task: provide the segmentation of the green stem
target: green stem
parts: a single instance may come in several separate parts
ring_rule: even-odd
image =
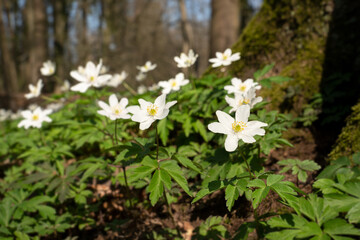
[[[250,179],[253,179],[257,177],[251,172],[251,169],[247,161],[247,160],[239,148],[239,152],[243,159],[246,164],[248,172],[249,172]]]
[[[133,207],[131,199],[129,187],[127,178],[126,169],[126,168],[123,164],[122,169],[124,174],[124,178],[126,187],[127,195],[129,197],[130,205],[131,209]],[[117,127],[117,119],[115,119],[115,144],[118,145]]]
[[[133,95],[136,96],[137,94],[138,93],[125,82],[123,82],[124,87]]]
[[[159,142],[158,129],[158,125],[156,125],[156,136],[157,150],[156,159],[158,162],[159,165]],[[160,166],[159,167],[160,169]]]
[[[181,237],[181,233],[179,229],[177,224],[176,223],[175,218],[172,212],[171,205],[168,200],[165,189],[165,185],[163,186],[164,188],[163,195],[168,208],[168,212],[171,217],[173,223],[176,229],[179,236]]]

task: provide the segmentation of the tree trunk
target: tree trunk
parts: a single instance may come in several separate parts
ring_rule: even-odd
[[[0,42],[2,62],[2,71],[4,74],[3,83],[6,95],[9,94],[13,94],[17,93],[18,90],[17,73],[15,64],[11,49],[12,49],[11,45],[8,40],[8,34],[6,32],[4,24],[2,17],[3,7],[3,0],[0,0],[0,14],[1,12],[0,21]],[[11,104],[15,104],[14,101],[7,101]],[[7,106],[14,109],[17,106]],[[9,97],[11,96],[6,96]]]
[[[185,2],[184,0],[179,0],[179,5],[181,16],[181,29],[183,38],[183,42],[182,51],[183,52],[187,54],[190,49],[193,39],[192,29],[187,17],[186,7]]]
[[[55,40],[55,52],[56,72],[57,76],[61,79],[65,79],[65,53],[64,49],[65,43],[67,36],[67,30],[68,32],[67,25],[68,12],[67,9],[67,1],[61,1],[53,0],[54,14],[54,25],[55,37],[54,42]]]
[[[219,51],[222,52],[227,48],[231,47],[236,41],[238,37],[240,22],[239,0],[212,0],[211,5],[212,10],[210,32],[210,56],[215,56],[215,53]]]
[[[39,70],[43,62],[47,60],[47,52],[48,48],[47,39],[47,17],[46,12],[45,5],[43,0],[26,0],[26,15],[27,33],[28,51],[29,55],[28,72],[28,82],[35,83],[37,82],[40,76]]]

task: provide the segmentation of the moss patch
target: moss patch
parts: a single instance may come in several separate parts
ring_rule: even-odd
[[[352,108],[352,113],[346,120],[346,126],[342,130],[332,150],[329,155],[329,160],[335,160],[341,156],[346,156],[350,157],[353,153],[360,152],[360,102]]]

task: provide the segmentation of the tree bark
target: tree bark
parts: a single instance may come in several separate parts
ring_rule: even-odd
[[[5,91],[5,93],[9,99],[10,95],[11,94],[15,94],[18,90],[17,73],[15,64],[11,49],[12,49],[11,45],[8,40],[8,35],[5,29],[4,23],[2,18],[3,6],[3,0],[0,0],[0,42],[2,62],[2,71],[4,74],[3,83]],[[16,103],[13,101],[8,101],[14,106],[9,106],[7,107],[15,108],[14,104]]]
[[[182,53],[183,52],[187,54],[190,49],[191,45],[192,47],[193,36],[192,29],[187,17],[187,14],[185,2],[184,0],[179,0],[179,5],[181,16],[181,27],[183,39]]]
[[[39,70],[43,62],[47,60],[48,45],[47,42],[47,16],[45,6],[45,2],[42,0],[26,0],[26,14],[27,34],[28,52],[29,56],[28,69],[28,82],[35,83],[37,82],[40,76]]]
[[[235,43],[238,38],[240,24],[239,5],[239,0],[212,0],[211,5],[212,13],[211,17],[210,36],[210,56],[215,56],[215,53],[219,51],[222,52],[227,48],[229,48]]]

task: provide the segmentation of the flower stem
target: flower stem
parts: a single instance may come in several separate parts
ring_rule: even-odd
[[[250,179],[253,179],[257,177],[251,172],[251,169],[247,161],[247,160],[243,154],[240,150],[239,148],[239,152],[243,159],[246,164],[248,172],[249,172]]]
[[[179,229],[177,224],[176,223],[175,218],[172,212],[171,205],[168,200],[165,189],[165,184],[164,187],[163,195],[168,208],[168,212],[171,217],[173,223],[176,229],[179,236],[181,236],[181,233]]]
[[[156,127],[156,136],[157,150],[156,160],[158,161],[158,165],[159,163],[159,142],[158,129],[158,125],[156,125],[155,129]],[[160,169],[160,166],[159,167]]]
[[[123,171],[124,177],[126,188],[127,194],[129,198],[130,204],[131,209],[133,207],[130,195],[130,192],[127,178],[126,171],[126,166],[122,165],[122,169]],[[115,119],[115,141],[116,145],[118,145],[117,128],[117,119]]]
[[[123,82],[124,87],[133,95],[136,96],[137,94],[138,93],[125,82]]]

